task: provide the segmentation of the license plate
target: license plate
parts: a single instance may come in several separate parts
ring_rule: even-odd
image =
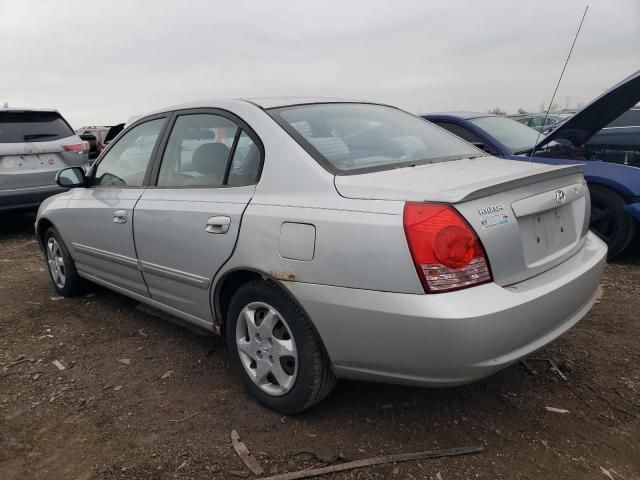
[[[560,207],[542,213],[536,214],[533,219],[533,227],[535,238],[535,243],[541,250],[548,251],[553,251],[563,247],[567,244],[568,237],[568,233],[563,219],[564,207]]]

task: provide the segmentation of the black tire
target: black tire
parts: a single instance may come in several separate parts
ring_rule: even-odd
[[[636,225],[634,219],[624,210],[625,202],[623,198],[615,192],[605,187],[597,185],[589,185],[589,189],[591,198],[591,210],[590,229],[604,241],[608,244],[608,258],[612,259],[621,254],[628,246],[632,240],[635,234]]]
[[[257,280],[248,283],[239,288],[233,297],[227,312],[226,325],[227,344],[232,365],[238,371],[246,390],[260,402],[269,408],[284,414],[294,414],[310,407],[324,399],[331,391],[335,385],[336,379],[331,369],[330,362],[321,342],[310,321],[300,307],[278,285],[268,281]],[[264,303],[274,308],[287,323],[297,351],[297,371],[293,385],[288,392],[277,396],[268,394],[256,385],[243,366],[236,340],[236,328],[243,309],[257,302]]]
[[[58,232],[54,227],[50,227],[45,233],[44,238],[44,254],[51,280],[56,291],[60,295],[64,297],[73,297],[85,293],[88,286],[88,282],[80,277],[77,272],[76,268],[67,248]],[[64,282],[60,284],[59,278],[55,278],[54,272],[50,260],[51,250],[49,246],[51,241],[57,244],[62,261],[62,265],[64,276]]]

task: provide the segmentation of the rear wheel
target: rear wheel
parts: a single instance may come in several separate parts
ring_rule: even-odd
[[[66,297],[78,295],[86,291],[87,282],[78,275],[75,265],[65,245],[56,229],[51,226],[45,233],[44,241],[45,255],[49,272],[51,278],[55,289],[59,295]]]
[[[632,240],[635,233],[635,223],[632,217],[624,210],[625,202],[623,198],[615,192],[607,188],[596,185],[589,185],[589,189],[591,197],[591,210],[590,227],[593,232],[606,242],[609,248],[608,257],[610,259],[614,258],[623,252]]]
[[[324,399],[332,390],[336,380],[323,347],[309,320],[297,304],[275,284],[261,280],[251,282],[241,287],[233,297],[227,313],[226,332],[228,347],[232,362],[239,373],[246,388],[255,398],[268,407],[282,413],[292,414],[308,408]]]

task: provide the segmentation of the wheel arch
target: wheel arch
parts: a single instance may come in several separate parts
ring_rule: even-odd
[[[615,179],[606,177],[589,175],[584,175],[588,185],[592,185],[607,189],[612,191],[623,198],[627,202],[634,197],[633,191],[626,185],[620,182]]]
[[[234,293],[245,284],[255,280],[260,280],[267,281],[273,284],[291,299],[307,317],[321,344],[323,349],[327,352],[322,338],[312,318],[298,300],[284,284],[293,280],[279,276],[278,277],[250,267],[237,267],[226,272],[219,278],[214,287],[212,296],[214,313],[214,331],[219,334],[224,334],[225,319],[226,313]]]
[[[53,223],[47,218],[40,218],[36,226],[36,238],[39,246],[42,251],[44,251],[45,243],[45,239],[44,237],[47,230],[51,227],[55,227]]]

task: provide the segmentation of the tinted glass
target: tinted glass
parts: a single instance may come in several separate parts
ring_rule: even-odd
[[[623,114],[615,120],[604,128],[619,127],[636,126],[640,126],[640,109],[631,109]]]
[[[99,163],[95,172],[95,185],[106,186],[142,186],[145,174],[155,145],[165,120],[166,119],[156,119],[139,125],[133,128],[117,141]]]
[[[211,114],[179,115],[174,125],[163,157],[158,180],[158,186],[165,187],[218,187],[223,185],[231,150],[238,127],[225,117]]]
[[[475,134],[471,132],[465,128],[456,124],[451,123],[447,122],[432,122],[443,128],[456,135],[466,141],[471,143],[475,142],[478,143],[482,143],[482,140]]]
[[[246,132],[243,131],[240,136],[234,154],[227,184],[230,186],[241,186],[256,184],[261,164],[261,153],[259,148]]]
[[[518,122],[508,118],[490,116],[492,117],[481,117],[468,120],[479,127],[505,146],[513,153],[525,151],[534,147],[536,143],[544,138],[539,132]]]
[[[491,154],[492,155],[496,155],[500,153],[490,146],[480,137],[466,128],[457,124],[446,122],[432,122],[434,123],[466,141],[473,144],[478,147]]]
[[[288,107],[270,110],[269,114],[277,121],[317,159],[331,170],[358,172],[373,169],[383,169],[419,163],[432,163],[485,155],[483,152],[426,121],[395,108],[377,105],[335,103]]]
[[[64,120],[58,112],[4,112],[0,111],[0,143],[42,142],[55,140],[68,137],[74,135],[74,132]]]

